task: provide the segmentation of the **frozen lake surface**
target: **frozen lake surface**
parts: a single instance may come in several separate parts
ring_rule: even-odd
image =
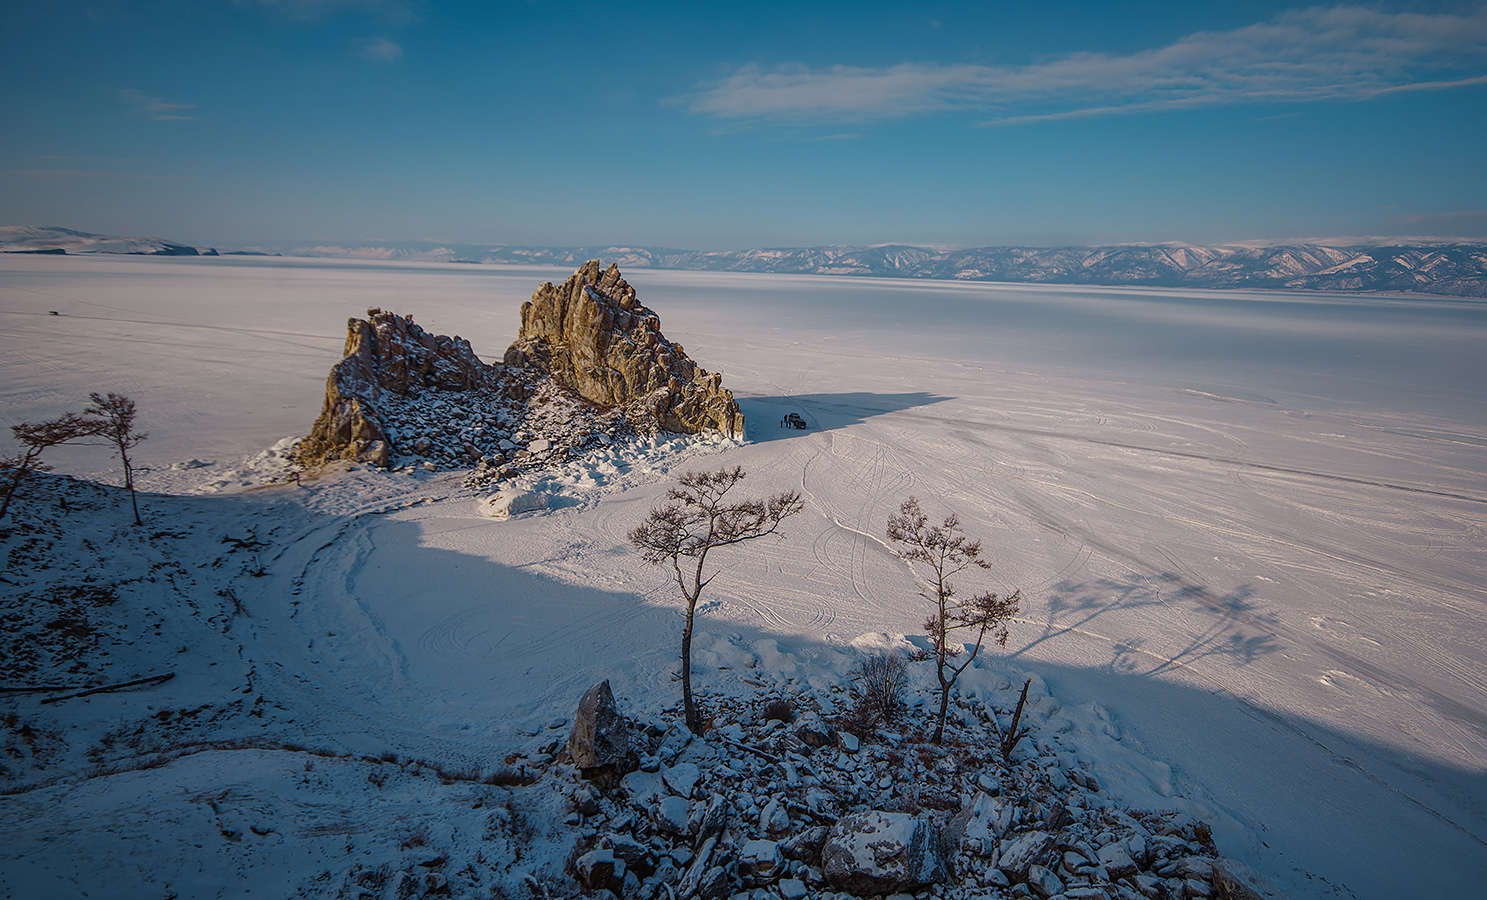
[[[1487,880],[1487,435],[1487,303],[1438,299],[1023,286],[635,270],[625,273],[670,336],[735,392],[749,419],[749,444],[703,462],[745,465],[753,490],[802,489],[809,507],[784,540],[729,565],[703,627],[833,644],[867,632],[920,632],[911,577],[881,540],[887,516],[912,493],[932,512],[954,510],[989,549],[995,586],[1021,587],[1028,602],[1005,653],[1042,676],[1065,704],[1098,703],[1156,758],[1172,762],[1174,784],[1208,799],[1225,851],[1255,865],[1298,896],[1476,897]],[[224,465],[310,428],[344,337],[344,321],[373,305],[412,315],[430,331],[465,336],[484,359],[497,360],[517,331],[519,303],[559,270],[287,260],[5,257],[0,266],[0,425],[81,408],[90,390],[125,392],[139,403],[147,484],[176,491],[193,486],[166,465],[195,457]],[[637,568],[623,537],[667,487],[660,475],[591,504],[497,525],[436,505],[390,518],[332,553],[325,584],[352,585],[406,649],[399,686],[367,701],[391,720],[423,701],[465,724],[513,712],[456,688],[466,679],[503,686],[523,715],[571,705],[574,686],[533,659],[517,665],[487,652],[510,621],[449,605],[465,583],[448,560],[514,567],[607,599],[580,637],[588,657],[618,665],[617,694],[658,677],[674,635],[654,604],[667,590],[658,573]],[[108,456],[83,449],[53,459],[64,471],[109,473]],[[392,578],[432,552],[444,559],[430,580]],[[393,616],[411,600],[439,605],[440,617]],[[793,410],[813,425],[806,433],[776,427]],[[349,668],[346,691],[358,691],[370,672]]]

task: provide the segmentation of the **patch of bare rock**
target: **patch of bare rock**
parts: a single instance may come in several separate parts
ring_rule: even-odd
[[[967,728],[942,745],[907,727],[864,727],[849,717],[832,720],[806,693],[756,709],[746,701],[712,697],[713,729],[695,737],[674,719],[643,722],[622,715],[605,681],[584,694],[568,741],[551,744],[537,757],[507,760],[537,769],[539,783],[566,792],[575,839],[567,865],[567,896],[723,900],[797,900],[801,898],[1039,898],[1043,900],[1274,900],[1282,896],[1268,881],[1242,864],[1218,857],[1207,825],[1181,813],[1125,810],[1103,793],[1095,774],[1060,756],[1040,755],[1033,740],[1004,757],[999,748],[1004,715],[973,700],[959,704]]]
[[[321,414],[297,450],[299,463],[310,468],[341,459],[383,466],[416,465],[432,469],[477,467],[495,477],[563,462],[619,439],[665,431],[683,434],[714,432],[741,439],[745,422],[731,393],[721,386],[721,377],[702,368],[661,333],[659,316],[641,304],[614,264],[601,271],[598,261],[589,261],[560,286],[545,282],[521,308],[521,330],[499,364],[484,363],[464,338],[430,334],[409,317],[371,308],[366,319],[350,319],[343,359],[331,369]]]

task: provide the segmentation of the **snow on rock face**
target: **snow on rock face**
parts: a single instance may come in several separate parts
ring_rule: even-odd
[[[590,262],[559,288],[545,283],[522,308],[522,329],[500,366],[483,363],[464,338],[429,334],[409,317],[371,308],[366,319],[349,319],[343,359],[330,370],[322,412],[296,453],[300,464],[311,468],[340,459],[386,467],[409,463],[428,468],[479,467],[485,480],[553,465],[611,446],[615,438],[662,431],[743,438],[743,418],[731,393],[721,387],[720,376],[706,372],[659,332],[659,317],[641,305],[614,266],[600,275],[597,262]]]
[[[521,308],[521,333],[505,354],[506,364],[540,372],[602,407],[628,407],[633,420],[648,419],[664,430],[687,434],[716,430],[731,438],[743,437],[744,419],[731,392],[721,387],[721,376],[706,371],[689,358],[680,345],[668,341],[660,331],[660,317],[640,303],[635,292],[613,264],[601,272],[598,260],[588,261],[559,287],[545,282]]]
[[[875,894],[916,889],[943,881],[947,876],[947,861],[939,829],[934,823],[913,815],[873,810],[841,819],[833,827],[821,853],[823,875],[827,881],[839,890]]]
[[[584,769],[613,765],[624,760],[629,751],[628,728],[617,709],[609,681],[605,680],[591,688],[581,698],[568,744],[568,751],[575,764]]]

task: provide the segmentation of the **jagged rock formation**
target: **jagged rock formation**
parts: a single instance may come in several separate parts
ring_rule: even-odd
[[[613,264],[601,272],[598,260],[590,260],[559,287],[545,282],[521,308],[521,331],[505,355],[507,365],[539,370],[590,401],[604,407],[629,407],[632,413],[648,414],[660,429],[681,433],[717,430],[734,439],[743,437],[744,421],[731,392],[721,387],[721,376],[706,371],[689,358],[681,346],[667,340],[661,332],[659,317],[639,302],[635,292]]]
[[[463,391],[496,388],[499,378],[495,368],[480,361],[464,338],[431,335],[408,318],[371,308],[366,319],[349,319],[344,358],[330,370],[322,413],[299,449],[300,463],[313,466],[341,458],[387,466],[394,450],[380,410],[389,400],[419,393],[424,389]]]
[[[732,438],[743,437],[743,416],[717,374],[707,372],[661,334],[657,314],[641,305],[614,265],[601,273],[597,260],[588,262],[560,287],[544,283],[521,309],[522,327],[502,366],[482,362],[463,338],[430,334],[409,318],[372,308],[365,319],[349,319],[344,358],[330,370],[322,412],[296,453],[299,463],[310,468],[340,459],[386,466],[411,462],[436,467],[476,466],[496,477],[551,462],[560,462],[627,435],[663,431],[690,434],[716,430]]]

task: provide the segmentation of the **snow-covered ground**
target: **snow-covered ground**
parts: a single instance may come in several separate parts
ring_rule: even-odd
[[[662,571],[640,565],[624,537],[685,467],[745,466],[751,493],[802,490],[807,511],[786,523],[785,537],[732,553],[705,598],[698,663],[708,689],[743,692],[738,660],[798,685],[843,675],[851,642],[866,633],[920,633],[924,614],[911,571],[885,545],[885,520],[912,493],[933,513],[956,511],[996,564],[985,587],[1021,588],[1027,603],[997,664],[1037,674],[1106,770],[1099,777],[1134,804],[1180,803],[1211,822],[1222,852],[1255,866],[1296,897],[1478,897],[1487,878],[1487,343],[1487,306],[1478,301],[1009,286],[653,271],[626,273],[667,333],[736,393],[750,424],[747,444],[667,440],[549,477],[552,510],[501,522],[481,517],[457,475],[346,473],[291,487],[235,493],[283,470],[275,442],[309,431],[349,318],[372,305],[412,314],[429,331],[465,336],[484,359],[497,359],[517,331],[519,303],[556,270],[282,260],[13,257],[0,264],[0,425],[82,408],[89,391],[120,391],[139,403],[145,489],[195,498],[143,498],[157,540],[139,539],[102,499],[51,539],[79,558],[115,540],[150,574],[209,552],[220,565],[173,574],[179,593],[219,604],[210,634],[160,635],[150,626],[109,657],[118,681],[171,669],[178,677],[145,693],[106,694],[44,707],[33,694],[3,700],[18,715],[118,745],[140,704],[173,711],[260,696],[271,709],[229,711],[181,737],[242,743],[135,772],[85,779],[83,759],[54,785],[0,797],[0,882],[16,897],[87,888],[90,896],[156,896],[165,881],[183,896],[250,896],[244,883],[296,887],[349,851],[368,856],[459,838],[484,816],[417,823],[419,803],[477,786],[424,779],[405,768],[373,797],[339,756],[315,764],[259,747],[264,736],[376,757],[385,753],[494,770],[506,754],[560,737],[581,691],[607,677],[624,704],[650,715],[673,703],[678,602]],[[48,457],[63,471],[118,482],[106,452],[80,448]],[[228,838],[273,828],[270,850]],[[777,427],[789,411],[811,423],[807,432]],[[127,891],[109,866],[135,873]]]

